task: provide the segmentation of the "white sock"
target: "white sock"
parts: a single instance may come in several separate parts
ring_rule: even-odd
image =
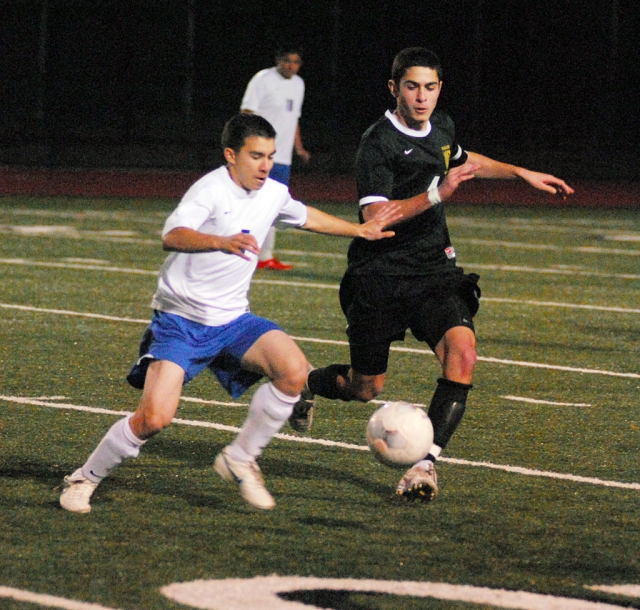
[[[258,257],[260,261],[264,261],[272,259],[274,256],[276,230],[274,226],[271,226],[269,230],[266,238],[262,246]]]
[[[240,461],[251,461],[258,457],[264,448],[274,436],[283,426],[292,412],[294,404],[299,400],[299,396],[291,397],[278,390],[272,383],[268,382],[264,384],[257,390],[252,399],[248,415],[239,434],[233,442],[226,450],[232,459]]]
[[[99,483],[117,466],[127,458],[134,458],[138,456],[141,446],[146,442],[137,438],[131,429],[129,423],[130,415],[115,423],[110,429],[82,467],[82,475],[93,483]]]
[[[426,459],[426,458],[414,464],[414,466],[418,466],[424,469],[429,468],[429,463],[433,464],[435,460],[441,455],[442,449],[440,446],[433,444],[429,452],[429,455],[436,459],[432,460],[434,461]]]

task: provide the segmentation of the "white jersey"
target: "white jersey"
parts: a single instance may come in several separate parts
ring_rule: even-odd
[[[269,178],[259,190],[248,193],[233,181],[225,165],[207,174],[191,186],[164,225],[163,236],[178,227],[185,227],[210,235],[229,236],[245,231],[251,232],[261,247],[271,225],[277,220],[296,226],[303,226],[307,219],[307,207],[291,197],[287,187]],[[249,310],[248,293],[252,276],[257,264],[257,256],[249,254],[251,260],[247,261],[236,255],[216,252],[188,253],[174,252],[169,255],[160,270],[157,289],[151,304],[154,309],[175,314],[206,325],[219,326],[230,322]]]
[[[241,109],[249,110],[261,116],[270,122],[276,131],[276,150],[274,161],[279,164],[291,165],[295,134],[303,103],[305,88],[303,79],[296,75],[289,79],[283,77],[275,66],[261,71],[254,75],[248,84],[241,105]]]

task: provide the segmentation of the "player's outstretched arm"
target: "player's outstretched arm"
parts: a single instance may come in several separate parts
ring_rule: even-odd
[[[475,175],[480,178],[489,178],[510,179],[521,178],[535,188],[554,194],[560,193],[567,195],[574,193],[574,189],[569,186],[562,180],[552,175],[533,171],[520,167],[500,162],[479,154],[478,153],[468,152],[469,161],[479,166]]]
[[[220,251],[238,256],[249,261],[249,256],[244,252],[249,252],[257,255],[259,251],[257,242],[253,234],[241,233],[230,236],[220,236],[205,234],[186,227],[176,227],[163,237],[163,250],[170,251],[185,252],[190,253]]]
[[[431,190],[407,199],[375,202],[367,205],[361,210],[366,221],[371,221],[376,219],[390,207],[396,207],[401,211],[402,215],[400,222],[414,217],[443,201],[448,200],[461,183],[474,178],[477,165],[470,163],[465,163],[464,165],[452,168],[448,173],[444,180],[437,188],[437,201],[431,201],[430,194]]]
[[[395,236],[395,232],[385,230],[386,227],[402,219],[402,213],[397,205],[389,205],[372,219],[363,224],[353,223],[323,212],[308,205],[308,214],[306,223],[302,228],[310,231],[338,236],[353,237],[361,237],[368,240],[376,240]]]

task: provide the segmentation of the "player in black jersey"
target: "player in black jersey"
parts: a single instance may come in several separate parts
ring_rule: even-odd
[[[375,217],[393,201],[400,206],[404,217],[393,227],[396,237],[376,242],[354,239],[348,252],[348,267],[340,286],[340,303],[347,319],[351,364],[336,364],[310,371],[307,388],[290,419],[293,428],[303,430],[310,428],[314,394],[333,399],[369,401],[383,390],[391,341],[403,340],[408,328],[418,340],[427,342],[443,368],[427,412],[434,426],[434,443],[429,453],[403,476],[396,492],[410,500],[418,498],[427,501],[434,498],[438,490],[434,464],[462,419],[476,361],[475,338],[473,318],[479,307],[480,291],[475,273],[467,275],[456,264],[455,251],[450,240],[442,201],[447,200],[461,183],[472,178],[521,178],[536,188],[550,193],[571,194],[573,189],[556,177],[499,162],[463,149],[456,140],[453,120],[435,109],[442,86],[442,71],[437,55],[423,48],[404,49],[395,57],[389,88],[396,101],[395,111],[389,111],[364,133],[357,153],[356,171],[361,223]]]

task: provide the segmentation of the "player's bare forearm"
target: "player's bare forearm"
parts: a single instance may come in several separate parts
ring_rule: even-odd
[[[249,261],[246,251],[257,255],[259,251],[257,242],[254,236],[246,233],[241,233],[230,236],[221,236],[205,234],[186,227],[178,227],[173,229],[163,237],[163,249],[167,251],[173,251],[191,253],[220,251],[238,256]]]
[[[394,232],[383,230],[388,226],[398,221],[403,216],[397,205],[388,207],[375,218],[362,224],[350,222],[323,212],[308,205],[308,215],[306,223],[302,228],[310,231],[338,236],[353,237],[361,237],[368,240],[375,240],[394,236]]]
[[[574,193],[574,189],[568,185],[562,180],[552,175],[533,171],[528,169],[504,163],[476,153],[468,152],[469,161],[477,164],[479,168],[475,175],[480,178],[501,179],[512,179],[519,178],[524,180],[529,183],[532,187],[554,194],[561,193],[565,195],[569,195]]]
[[[363,208],[363,215],[366,220],[370,220],[375,218],[390,206],[397,206],[403,215],[400,222],[410,219],[439,204],[430,199],[428,191],[410,198],[402,200],[383,201],[370,204]],[[449,199],[462,182],[475,178],[476,165],[471,163],[464,163],[466,164],[451,169],[433,195],[437,195],[438,201],[444,201]]]

